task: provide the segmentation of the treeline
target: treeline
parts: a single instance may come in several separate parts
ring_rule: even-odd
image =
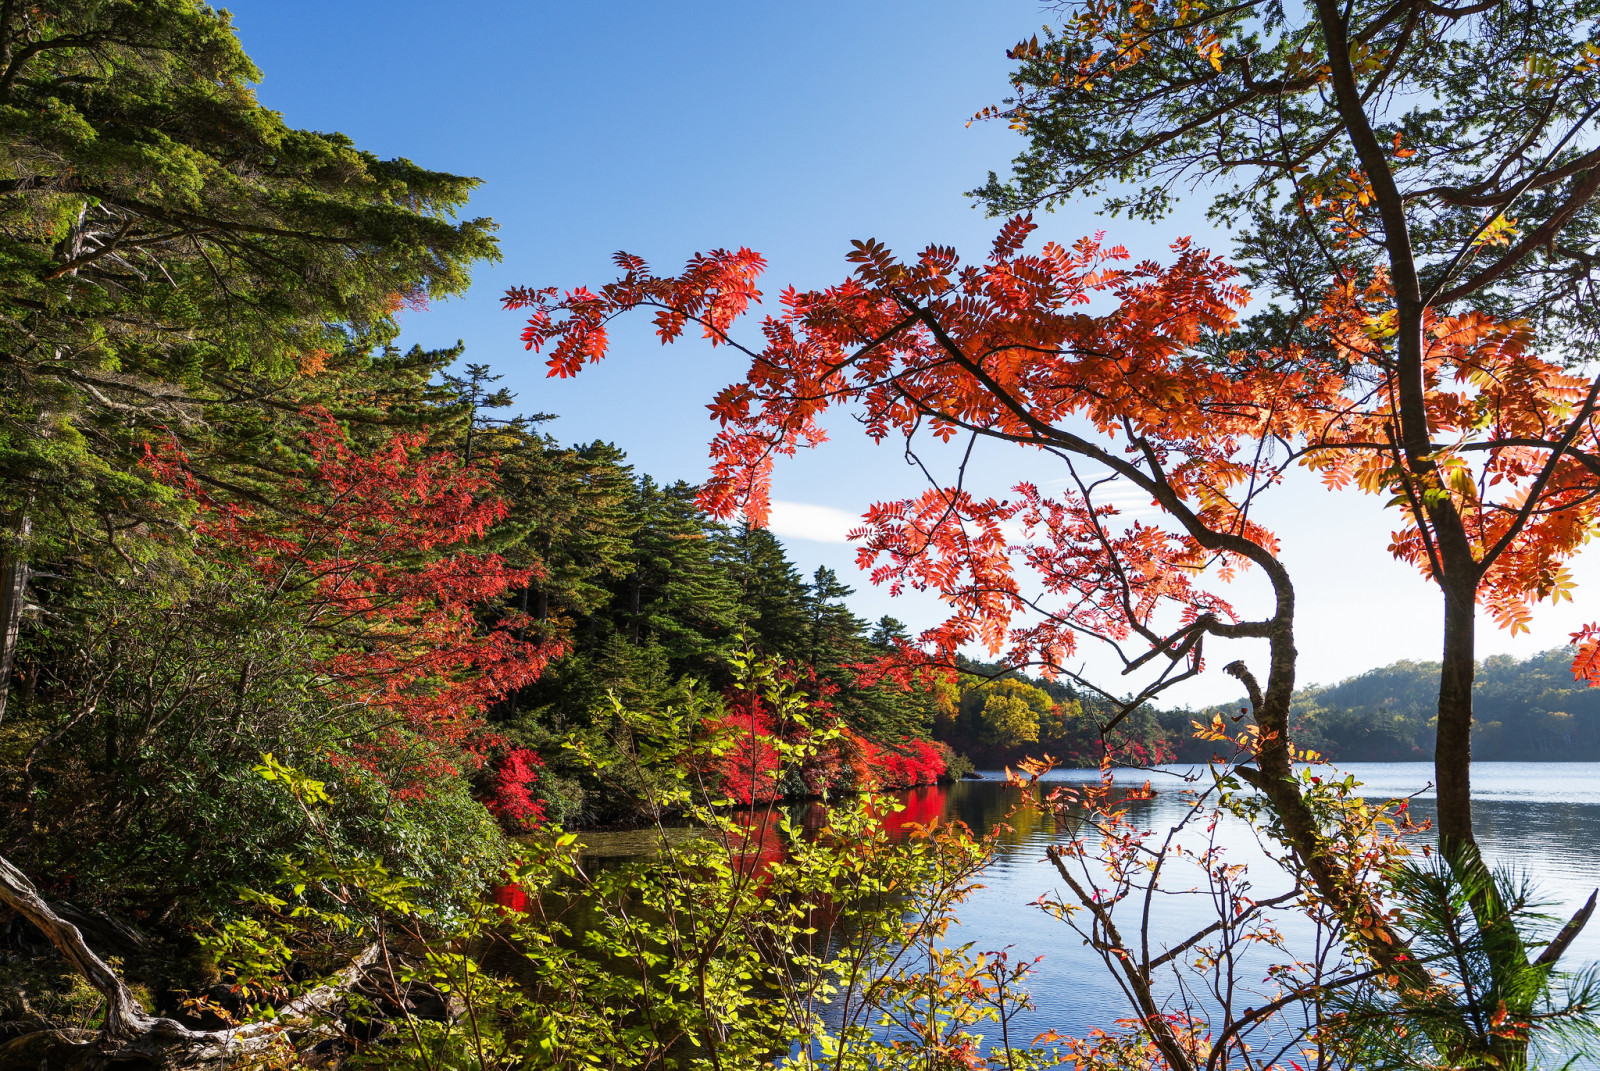
[[[1086,694],[1066,683],[1028,677],[999,665],[970,662],[958,686],[941,690],[935,734],[985,768],[1044,753],[1078,766],[1097,762],[1100,732],[1118,713],[1118,705],[1103,697]],[[1562,646],[1520,660],[1500,654],[1480,661],[1474,681],[1474,761],[1600,761],[1600,693],[1572,677],[1573,648]],[[1298,742],[1336,762],[1432,761],[1439,663],[1404,660],[1328,685],[1303,688],[1294,695],[1292,729]],[[1131,762],[1206,761],[1216,745],[1195,736],[1194,721],[1208,722],[1215,713],[1231,719],[1248,709],[1248,700],[1242,699],[1201,710],[1140,708],[1127,716],[1107,738],[1118,759]]]
[[[1521,660],[1503,654],[1480,660],[1475,677],[1473,755],[1474,761],[1600,761],[1600,693],[1572,677],[1572,648],[1555,648]],[[1298,691],[1293,706],[1299,740],[1337,761],[1432,761],[1439,663],[1402,661],[1333,684]]]
[[[547,819],[567,825],[628,820],[634,801],[595,780],[593,757],[611,749],[616,726],[613,700],[632,711],[651,712],[689,703],[696,692],[729,698],[730,655],[744,651],[785,661],[818,711],[891,752],[928,737],[934,727],[937,700],[927,687],[906,688],[862,674],[863,669],[908,636],[902,623],[888,616],[868,625],[845,604],[853,590],[825,566],[804,577],[769,530],[715,522],[696,506],[694,485],[681,481],[664,485],[636,472],[619,449],[602,442],[568,448],[518,422],[503,423],[480,415],[470,422],[478,459],[492,463],[510,511],[498,543],[509,561],[528,564],[535,574],[510,600],[530,618],[526,628],[563,648],[537,680],[505,696],[488,710],[487,722],[516,745],[538,752],[544,764],[539,789]],[[487,370],[472,365],[477,384],[486,381]],[[572,748],[574,737],[583,741],[585,758]],[[469,385],[469,397],[481,396],[481,388]]]
[[[980,767],[992,768],[1046,755],[1066,766],[1095,766],[1108,749],[1115,761],[1145,765],[1173,761],[1185,748],[1192,733],[1191,712],[1162,710],[1145,705],[1123,715],[1121,704],[1102,695],[1086,692],[1063,680],[1030,676],[997,663],[961,660],[956,680],[935,685],[936,709],[935,736]]]

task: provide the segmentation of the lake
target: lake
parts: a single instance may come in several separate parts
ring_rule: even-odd
[[[1027,986],[1037,1007],[1018,1018],[1016,1035],[1028,1038],[1052,1029],[1076,1037],[1130,1015],[1131,1009],[1100,958],[1066,925],[1032,905],[1042,895],[1068,892],[1045,856],[1047,846],[1068,839],[1052,819],[1037,811],[1016,811],[1022,792],[1006,785],[1000,771],[984,771],[984,779],[897,793],[905,809],[886,821],[892,831],[934,819],[959,820],[980,834],[1009,823],[978,889],[960,910],[961,924],[951,937],[957,943],[973,942],[976,951],[1010,949],[1016,957],[1043,956]],[[1514,867],[1533,877],[1551,913],[1566,918],[1600,885],[1600,763],[1481,763],[1473,765],[1474,811],[1480,844],[1492,865]],[[1411,798],[1411,812],[1418,822],[1434,813],[1430,763],[1372,763],[1342,765],[1338,775],[1354,774],[1369,798]],[[1166,830],[1188,811],[1181,775],[1194,768],[1176,765],[1154,771],[1118,771],[1118,780],[1135,786],[1151,779],[1155,797],[1129,804],[1130,817],[1146,828]],[[1248,864],[1258,900],[1287,890],[1290,885],[1283,871],[1270,861],[1251,826],[1227,817],[1214,834],[1230,860]],[[1208,901],[1176,895],[1165,899],[1153,914],[1151,929],[1157,940],[1176,943],[1215,918]],[[654,830],[584,835],[588,857],[629,858],[654,848]],[[1563,959],[1569,965],[1600,962],[1600,919],[1596,918]],[[1046,776],[1048,782],[1097,780],[1096,770],[1064,770]],[[1310,929],[1297,915],[1275,915],[1294,948],[1297,931]],[[1173,888],[1186,884],[1175,872]]]
[[[1052,821],[1023,813],[1012,819],[1013,832],[1005,837],[980,889],[964,906],[958,942],[974,941],[978,951],[1012,946],[1017,955],[1044,956],[1029,986],[1037,1007],[1021,1024],[1027,1037],[1051,1029],[1076,1035],[1131,1013],[1127,1003],[1098,956],[1067,927],[1031,905],[1042,894],[1054,891],[1063,884],[1043,855],[1046,847],[1063,839]],[[1493,864],[1519,868],[1532,876],[1554,912],[1567,918],[1600,884],[1600,763],[1481,763],[1473,765],[1474,813],[1481,847]],[[908,817],[921,823],[934,815],[963,821],[976,831],[989,829],[1009,813],[1021,795],[1003,783],[1000,772],[985,771],[986,779],[904,793]],[[1340,767],[1365,784],[1367,797],[1415,797],[1410,809],[1419,821],[1433,814],[1432,765],[1427,763],[1372,763]],[[1231,858],[1250,863],[1262,897],[1287,889],[1287,881],[1275,880],[1251,829],[1237,820],[1224,822],[1218,833]],[[1151,778],[1156,798],[1133,805],[1132,817],[1151,828],[1167,828],[1186,811],[1181,781],[1157,775]],[[1178,899],[1153,928],[1170,939],[1180,939],[1212,917],[1204,905]],[[1574,944],[1564,961],[1570,964],[1600,962],[1600,921],[1598,917]],[[1056,771],[1047,780],[1092,780],[1095,771]],[[1122,770],[1118,779],[1141,784],[1150,774]]]

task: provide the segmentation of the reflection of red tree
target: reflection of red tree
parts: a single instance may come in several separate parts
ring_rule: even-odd
[[[786,858],[787,852],[779,826],[780,816],[775,808],[763,807],[735,811],[730,817],[734,827],[726,832],[724,841],[729,851],[732,868],[738,873],[746,876],[760,872]]]
[[[905,808],[897,812],[887,812],[881,815],[882,826],[890,836],[898,836],[909,824],[926,825],[944,815],[949,791],[941,786],[934,785],[914,789],[900,796]]]

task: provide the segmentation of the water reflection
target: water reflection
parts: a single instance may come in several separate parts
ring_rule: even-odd
[[[1044,858],[1045,848],[1069,836],[1038,810],[1014,810],[1022,795],[991,772],[986,780],[962,782],[945,790],[940,819],[962,821],[979,833],[1006,822],[995,861],[984,875],[984,885],[964,907],[957,941],[973,941],[980,950],[1014,947],[1019,955],[1046,957],[1029,983],[1038,1007],[1019,1028],[1039,1032],[1052,1028],[1078,1034],[1129,1013],[1124,998],[1097,955],[1076,934],[1032,905],[1041,895],[1058,891],[1059,878]],[[1600,883],[1600,763],[1486,763],[1473,766],[1474,810],[1481,846],[1492,863],[1530,874],[1556,914],[1569,915]],[[1367,787],[1368,797],[1413,797],[1412,812],[1418,820],[1434,816],[1431,763],[1353,764],[1346,769]],[[1214,833],[1233,861],[1248,863],[1261,898],[1286,890],[1289,883],[1248,824],[1225,819]],[[1130,804],[1130,817],[1151,829],[1177,824],[1189,806],[1180,776],[1154,777],[1155,798]],[[1210,904],[1179,896],[1166,899],[1154,928],[1159,939],[1176,941],[1207,921]],[[1600,962],[1600,922],[1584,932],[1568,954],[1568,965]],[[1048,781],[1086,781],[1097,777],[1094,771],[1055,771]],[[1118,771],[1119,783],[1141,784],[1151,775],[1137,771]],[[1169,767],[1170,776],[1191,773],[1190,767]]]
[[[921,788],[897,794],[905,808],[884,818],[891,836],[906,837],[912,825],[960,821],[979,834],[998,829],[996,858],[982,877],[983,885],[964,906],[954,942],[973,942],[978,950],[1014,949],[1017,956],[1044,956],[1029,983],[1037,1008],[1015,1025],[1027,1037],[1052,1029],[1077,1035],[1130,1014],[1128,1004],[1098,956],[1071,929],[1033,906],[1043,894],[1057,894],[1059,879],[1044,857],[1047,846],[1070,838],[1053,817],[1037,809],[1019,808],[1023,793],[1006,785],[996,772],[984,780]],[[1491,863],[1530,873],[1556,913],[1570,914],[1600,882],[1600,764],[1490,763],[1473,766],[1474,806],[1480,842]],[[1368,797],[1411,797],[1414,818],[1432,818],[1431,764],[1353,764],[1347,770],[1366,786]],[[1284,892],[1291,883],[1250,826],[1227,818],[1210,834],[1233,861],[1248,864],[1258,899]],[[782,860],[786,849],[773,810],[744,811],[733,833],[740,870]],[[1147,828],[1164,829],[1181,821],[1189,805],[1182,776],[1194,769],[1174,766],[1153,780],[1154,797],[1129,803],[1130,818]],[[581,834],[585,866],[603,868],[660,851],[659,830]],[[1197,893],[1165,897],[1152,919],[1155,941],[1176,943],[1213,918],[1210,902]],[[1569,965],[1600,962],[1599,921],[1576,940],[1567,957]],[[816,803],[790,809],[790,816],[811,830],[825,821],[825,810]],[[1049,781],[1089,781],[1095,771],[1055,771]],[[1151,777],[1146,772],[1119,771],[1118,780],[1133,788]],[[1281,917],[1292,947],[1303,919]],[[686,828],[665,831],[676,843],[704,833]],[[500,896],[515,899],[521,891],[507,888]]]

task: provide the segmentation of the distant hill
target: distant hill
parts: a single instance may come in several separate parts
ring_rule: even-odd
[[[1493,656],[1479,663],[1475,686],[1476,727],[1472,754],[1477,761],[1550,760],[1600,760],[1600,691],[1575,682],[1570,671],[1572,649],[1556,648],[1520,661],[1509,656]],[[1292,714],[1297,743],[1316,749],[1335,761],[1398,761],[1431,759],[1439,663],[1400,661],[1328,686],[1314,686],[1297,693]]]
[[[1475,684],[1476,727],[1472,752],[1477,761],[1600,761],[1600,691],[1575,682],[1571,674],[1572,648],[1555,648],[1520,661],[1510,656],[1494,656],[1479,663]],[[1315,750],[1334,761],[1432,761],[1439,663],[1406,660],[1372,670],[1332,685],[1307,687],[1297,692],[1291,711],[1296,746]],[[1057,717],[1040,718],[1034,732],[1021,739],[998,739],[977,711],[978,704],[963,700],[953,717],[939,719],[936,735],[984,768],[997,767],[1046,752],[1071,763],[1092,763],[1099,752],[1096,725],[1109,717],[1114,705],[1102,698],[1084,694],[1063,681],[1046,681],[1005,670],[1003,665],[966,662],[964,668],[980,676],[1024,679],[1058,704]],[[1117,734],[1121,745],[1138,744],[1146,757],[1203,763],[1216,751],[1216,745],[1193,737],[1194,720],[1207,721],[1213,712],[1235,715],[1248,704],[1244,698],[1204,710],[1142,708],[1124,721]],[[962,695],[971,699],[971,681],[963,685]]]

